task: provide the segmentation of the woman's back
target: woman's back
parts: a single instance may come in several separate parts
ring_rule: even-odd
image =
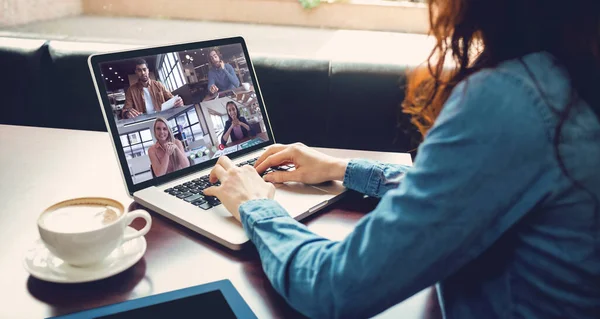
[[[496,204],[493,197],[485,199],[488,205],[505,206],[507,210],[488,231],[490,237],[498,237],[487,250],[442,282],[440,291],[448,318],[488,318],[491,313],[500,318],[597,318],[600,314],[600,209],[598,201],[600,197],[600,123],[588,104],[580,100],[576,102],[563,126],[559,144],[560,158],[570,177],[564,173],[554,151],[554,138],[560,117],[559,112],[569,104],[571,90],[567,75],[548,53],[535,53],[518,60],[507,61],[493,70],[483,70],[467,79],[466,87],[458,85],[453,95],[460,102],[460,90],[471,91],[472,87],[499,92],[496,97],[511,99],[516,103],[500,106],[509,118],[514,117],[516,125],[508,121],[501,124],[514,135],[515,129],[524,139],[514,140],[514,145],[496,145],[507,152],[503,155],[513,157],[513,167],[506,170],[504,178],[515,180],[512,187],[523,191],[509,190],[510,184],[499,181],[497,191],[516,194]],[[496,110],[484,110],[488,107],[502,105],[492,100],[485,101],[486,93],[472,92],[483,99],[464,101],[472,105],[480,103],[481,113],[492,115]],[[437,119],[442,126],[459,111],[460,104],[450,102]],[[510,152],[524,148],[534,148],[533,156]],[[530,119],[529,125],[523,125],[523,118]],[[531,206],[526,214],[521,213],[527,205]],[[481,121],[471,118],[474,125]],[[540,136],[539,141],[529,137]],[[495,143],[493,137],[487,142]]]

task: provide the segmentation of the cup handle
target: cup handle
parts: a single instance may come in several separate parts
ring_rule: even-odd
[[[145,235],[150,229],[152,222],[151,217],[147,211],[139,209],[128,213],[126,219],[125,227],[127,227],[134,219],[138,218],[142,218],[146,220],[146,225],[142,229],[131,234],[126,234],[123,238],[123,242]]]

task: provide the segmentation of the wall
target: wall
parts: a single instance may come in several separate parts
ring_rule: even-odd
[[[297,0],[0,0],[0,27],[19,25],[33,22],[83,14],[88,15],[119,17],[139,17],[165,19],[180,19],[284,25],[324,28],[366,30],[391,31],[414,33],[428,33],[428,13],[425,4],[407,2],[346,0],[339,3],[324,3],[312,10],[304,10]]]
[[[83,12],[82,0],[0,0],[0,27],[12,26],[16,25],[29,23],[44,20],[53,19],[70,16],[79,15]]]
[[[82,0],[84,13],[88,15],[156,18],[157,19],[182,19],[282,25],[300,26],[324,28],[370,30],[407,32],[412,33],[427,33],[429,27],[428,10],[424,4],[416,3],[385,1],[371,1],[349,0],[337,3],[324,3],[312,10],[303,9],[297,0],[129,0],[125,1],[109,0]]]

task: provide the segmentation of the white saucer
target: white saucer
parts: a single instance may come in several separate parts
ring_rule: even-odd
[[[147,248],[147,244],[143,235],[124,243],[113,251],[106,259],[99,263],[88,267],[75,267],[68,264],[51,254],[40,239],[36,240],[32,247],[28,249],[24,257],[23,264],[25,268],[33,277],[50,282],[61,283],[81,283],[103,279],[119,273],[129,268],[139,261],[143,256]],[[128,226],[125,234],[135,232],[136,230]]]

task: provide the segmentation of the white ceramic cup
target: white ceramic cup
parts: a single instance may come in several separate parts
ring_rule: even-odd
[[[250,90],[250,84],[245,82],[243,83],[242,84],[243,88],[247,91]]]
[[[126,213],[124,207],[120,202],[106,198],[78,198],[58,203],[44,210],[37,220],[37,225],[42,241],[51,253],[65,262],[74,266],[83,267],[95,264],[103,260],[124,242],[144,235],[148,232],[152,224],[150,215],[145,210],[138,210]],[[45,214],[50,214],[59,209],[67,207],[75,209],[79,206],[110,206],[119,210],[117,218],[104,226],[92,230],[72,231],[63,231],[49,228],[44,222]],[[136,218],[145,218],[146,224],[141,230],[125,235],[126,228]]]

